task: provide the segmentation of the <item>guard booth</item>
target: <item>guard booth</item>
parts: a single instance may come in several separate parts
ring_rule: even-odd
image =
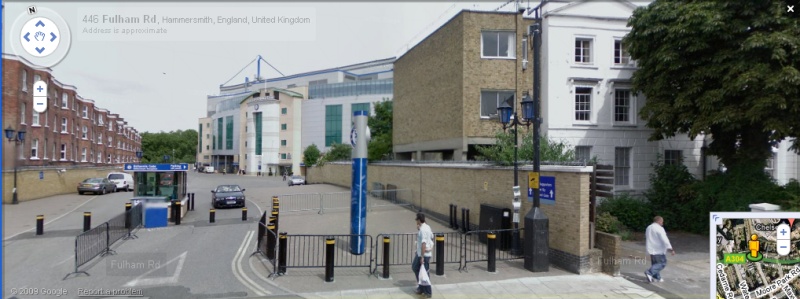
[[[139,203],[144,205],[144,222],[145,227],[155,227],[166,226],[166,219],[155,219],[152,217],[164,217],[169,218],[172,213],[172,202],[177,201],[181,201],[181,206],[180,217],[183,218],[188,210],[187,181],[187,172],[190,166],[186,163],[176,164],[137,164],[129,163],[124,166],[125,171],[133,172],[134,183],[134,204]]]

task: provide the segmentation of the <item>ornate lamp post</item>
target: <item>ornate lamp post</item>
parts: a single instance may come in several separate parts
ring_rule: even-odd
[[[13,193],[12,200],[12,204],[18,204],[17,185],[18,157],[18,153],[17,148],[19,144],[23,144],[24,142],[26,132],[23,130],[17,131],[10,127],[4,129],[5,135],[9,142],[14,142],[15,146],[14,159],[14,177],[12,193]]]
[[[513,164],[514,170],[514,185],[513,190],[514,196],[512,203],[514,213],[513,218],[512,246],[511,251],[512,255],[522,255],[519,231],[519,211],[521,206],[520,195],[520,190],[518,176],[518,125],[530,126],[533,122],[534,112],[534,102],[525,91],[522,103],[522,114],[523,120],[520,119],[515,110],[508,104],[508,100],[503,102],[497,109],[499,118],[504,131],[509,127],[513,126],[515,144],[514,149],[514,160]]]

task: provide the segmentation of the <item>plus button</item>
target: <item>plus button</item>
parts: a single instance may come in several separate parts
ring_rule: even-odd
[[[38,86],[37,90],[40,92],[42,92],[43,88],[40,86]]]
[[[780,232],[782,233],[780,234],[785,235],[786,232],[785,229]]]

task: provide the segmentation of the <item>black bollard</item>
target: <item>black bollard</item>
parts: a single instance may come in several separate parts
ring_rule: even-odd
[[[435,246],[436,250],[436,276],[440,276],[444,275],[444,265],[445,261],[444,250],[444,244],[445,238],[443,234],[438,234],[435,238],[436,242]]]
[[[275,259],[275,254],[276,244],[275,235],[273,234],[275,230],[275,226],[274,223],[269,223],[267,227],[268,231],[266,236],[267,240],[266,245],[266,252],[267,258],[271,260]]]
[[[386,236],[384,236],[383,241],[383,278],[385,279],[389,279],[390,277],[390,237]]]
[[[209,210],[209,222],[211,223],[215,223],[215,208],[214,210],[213,208]]]
[[[244,207],[242,209],[242,221],[246,221],[247,219],[247,209],[248,208]]]
[[[487,233],[487,244],[488,248],[487,252],[488,260],[487,271],[491,273],[496,272],[496,235],[493,233]]]
[[[132,207],[132,203],[126,203],[125,206],[125,228],[129,230],[131,226],[131,215],[130,211]]]
[[[453,229],[457,230],[459,229],[458,216],[458,209],[457,205],[453,205],[453,225],[454,225]]]
[[[175,204],[175,225],[180,225],[181,221],[181,203],[180,201],[176,201]]]
[[[36,218],[36,235],[42,235],[43,233],[43,229],[44,215],[37,215]]]
[[[83,231],[85,232],[89,230],[90,230],[91,222],[91,212],[84,212],[83,223]]]
[[[470,209],[467,208],[466,211],[464,218],[464,232],[469,232],[470,230]]]
[[[279,246],[278,270],[278,274],[285,274],[286,272],[287,252],[288,244],[287,235],[286,231],[282,233],[280,233]]]
[[[453,228],[454,226],[454,221],[453,216],[454,212],[453,210],[454,206],[453,204],[449,204],[449,222],[450,228]]]
[[[326,239],[325,258],[325,282],[334,282],[334,258],[335,240],[333,237],[329,237]]]
[[[467,232],[467,226],[465,223],[466,219],[467,221],[467,216],[466,208],[462,208],[461,211],[462,217],[461,222],[462,232],[465,233]]]
[[[189,193],[189,200],[188,205],[189,203],[188,210],[190,211],[194,211],[194,201],[195,193]]]

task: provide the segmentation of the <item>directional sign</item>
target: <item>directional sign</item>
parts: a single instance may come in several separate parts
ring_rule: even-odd
[[[529,188],[535,189],[539,188],[540,180],[540,173],[538,172],[529,172],[528,175]]]
[[[555,184],[555,177],[541,176],[539,179],[539,186],[540,202],[546,204],[555,204],[556,193]],[[529,202],[533,202],[533,188],[529,188],[528,191]]]
[[[127,171],[141,171],[145,172],[150,171],[154,172],[157,171],[187,171],[189,168],[188,163],[174,164],[138,164],[126,163],[124,169]]]

